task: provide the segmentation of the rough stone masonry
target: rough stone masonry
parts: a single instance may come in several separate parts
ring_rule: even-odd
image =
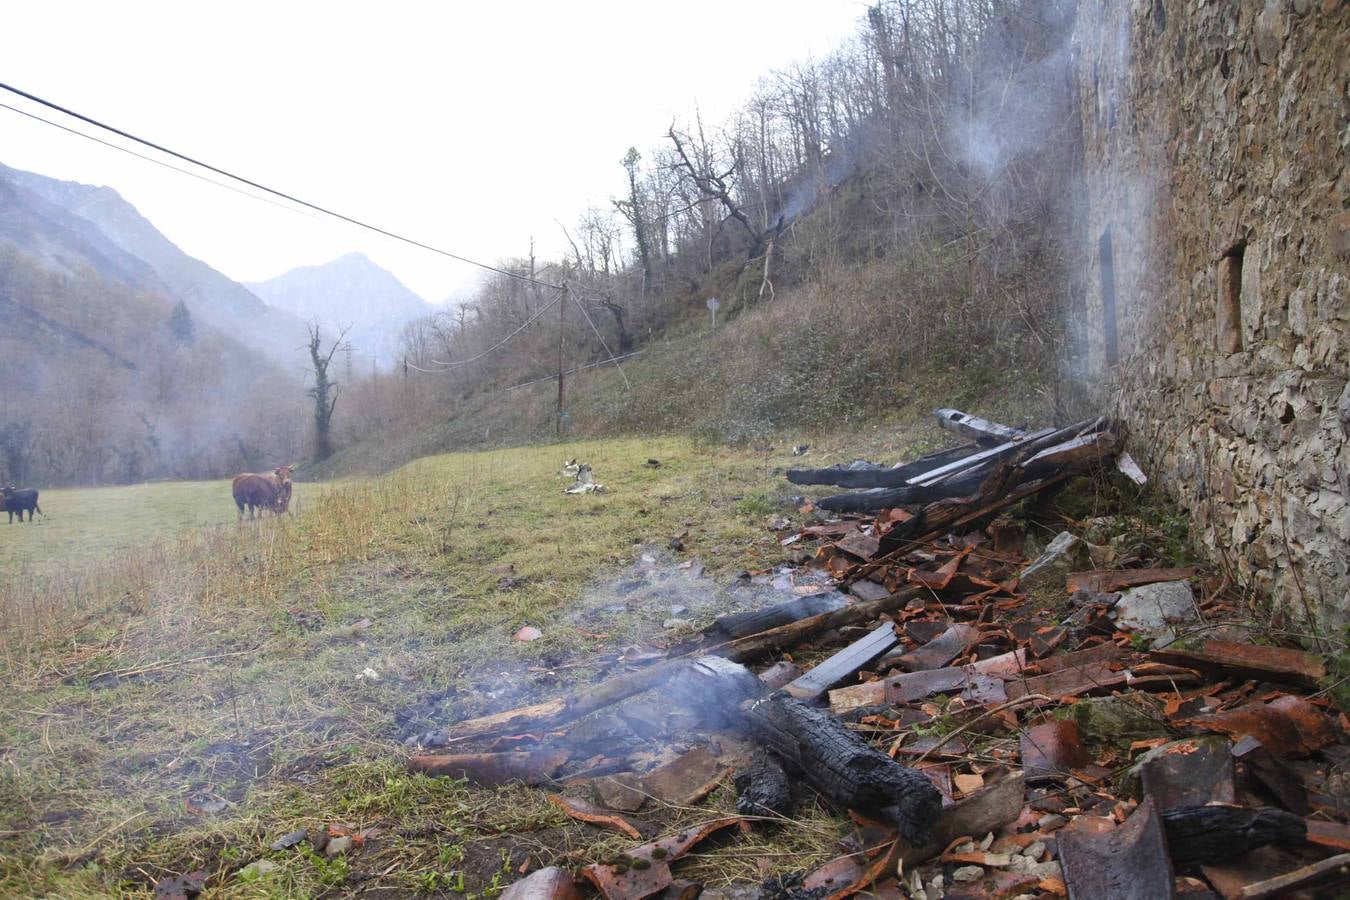
[[[1085,324],[1087,380],[1131,425],[1134,446],[1151,455],[1151,469],[1191,513],[1196,537],[1240,583],[1298,617],[1333,627],[1350,623],[1350,391],[1346,381],[1350,354],[1350,169],[1350,4],[1341,0],[1080,0],[1072,44],[1083,141],[1084,238],[1082,299],[1075,312]]]

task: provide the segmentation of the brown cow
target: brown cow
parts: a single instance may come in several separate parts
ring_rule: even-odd
[[[244,473],[234,477],[232,484],[232,493],[239,511],[238,517],[241,521],[247,506],[250,519],[254,518],[265,510],[271,510],[275,516],[282,511],[290,512],[287,508],[291,494],[291,466],[282,466],[267,474]]]

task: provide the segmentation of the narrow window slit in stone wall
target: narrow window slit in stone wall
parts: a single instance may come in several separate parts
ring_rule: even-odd
[[[1216,314],[1216,349],[1222,353],[1236,353],[1242,350],[1241,304],[1242,286],[1242,270],[1245,248],[1245,243],[1240,242],[1228,250],[1220,260],[1219,287]]]
[[[1102,330],[1104,342],[1104,357],[1106,366],[1113,366],[1117,364],[1119,357],[1116,309],[1116,295],[1113,253],[1110,228],[1102,233],[1099,242],[1099,258],[1100,290],[1102,302]]]

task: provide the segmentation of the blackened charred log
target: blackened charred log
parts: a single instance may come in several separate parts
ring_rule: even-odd
[[[1270,844],[1298,845],[1305,841],[1307,833],[1306,821],[1298,815],[1274,807],[1253,808],[1225,805],[1172,807],[1161,813],[1169,851],[1174,862],[1180,865],[1195,863],[1206,864],[1218,863]]]
[[[777,754],[806,782],[842,806],[894,820],[907,842],[917,846],[925,844],[943,806],[940,792],[923,773],[900,765],[885,754],[865,743],[862,739],[824,711],[812,708],[779,693],[751,704],[747,712],[754,740]]]
[[[749,767],[736,773],[733,782],[738,794],[737,809],[742,815],[784,817],[791,811],[792,801],[788,778],[782,766],[774,756],[762,748],[754,750]]]
[[[846,605],[846,601],[836,592],[803,597],[763,609],[749,612],[725,615],[718,618],[703,632],[703,641],[705,645],[737,639],[841,608]]]
[[[763,687],[750,671],[723,658],[698,659],[676,677],[675,685],[685,700],[698,699],[698,708],[718,724],[748,732],[753,741],[783,762],[786,770],[842,806],[896,822],[904,839],[917,846],[925,844],[943,806],[940,792],[924,774],[902,766],[867,743],[828,713],[807,706],[780,692],[765,696]]]
[[[866,488],[903,486],[910,478],[971,455],[978,449],[976,445],[970,444],[931,454],[900,466],[890,467],[859,463],[818,469],[789,469],[785,475],[789,481],[796,484],[830,484],[847,487]]]
[[[837,512],[869,512],[914,504],[924,504],[947,498],[967,496],[978,489],[989,474],[995,462],[991,460],[931,485],[907,485],[891,488],[878,488],[831,496],[815,501],[817,507]]]

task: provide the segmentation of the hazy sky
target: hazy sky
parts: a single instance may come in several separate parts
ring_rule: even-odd
[[[533,234],[540,256],[556,255],[563,241],[555,217],[570,226],[587,205],[604,206],[624,189],[620,159],[631,144],[644,153],[659,143],[673,116],[688,119],[697,104],[708,121],[721,122],[772,68],[829,52],[854,31],[866,7],[860,0],[688,0],[665,5],[616,0],[506,3],[131,2],[6,2],[0,38],[0,80],[246,177],[449,250],[488,261],[525,254]],[[182,248],[238,280],[263,280],[298,265],[321,263],[350,250],[362,250],[431,301],[439,301],[474,279],[473,269],[324,218],[277,209],[0,110],[0,163],[65,179],[113,186]],[[0,100],[90,130],[0,91]]]

